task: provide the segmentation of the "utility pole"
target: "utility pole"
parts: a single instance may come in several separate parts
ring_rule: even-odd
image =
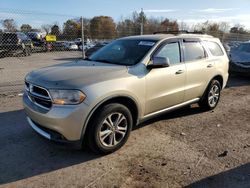
[[[83,17],[81,17],[81,29],[82,33],[81,31],[81,36],[82,40],[81,38],[82,42],[82,59],[85,59],[85,52],[84,39],[84,28],[83,21]]]
[[[143,24],[144,26],[143,21],[144,23],[143,17],[144,15],[143,8],[141,8],[141,15],[140,13],[141,17],[141,30],[140,34],[143,35]]]

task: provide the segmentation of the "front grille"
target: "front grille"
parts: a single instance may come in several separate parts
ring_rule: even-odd
[[[38,106],[43,108],[47,110],[49,110],[52,106],[52,101],[48,91],[45,88],[31,84],[32,83],[25,82],[26,90],[28,94],[29,98],[32,102]]]
[[[47,108],[51,108],[52,104],[51,101],[47,101],[43,99],[35,97],[33,97],[34,101],[38,104]]]
[[[33,86],[33,92],[46,97],[49,97],[48,92],[45,90],[39,87]]]

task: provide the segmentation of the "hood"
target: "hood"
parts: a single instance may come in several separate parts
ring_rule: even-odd
[[[49,89],[52,88],[62,88],[66,89],[69,88],[80,89],[84,86],[113,79],[127,75],[127,70],[126,66],[117,65],[97,62],[91,61],[86,61],[82,60],[80,61],[68,63],[47,67],[33,71],[26,76],[25,80],[31,83],[45,87]]]
[[[235,51],[231,51],[230,56],[231,54],[231,61],[237,63],[237,62],[242,63],[249,63],[250,65],[250,53],[241,51],[233,50]]]

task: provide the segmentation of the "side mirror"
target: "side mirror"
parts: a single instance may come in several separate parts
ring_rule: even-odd
[[[149,69],[156,68],[160,68],[169,67],[170,65],[170,63],[169,58],[161,57],[153,57],[152,62],[147,65],[148,70]]]

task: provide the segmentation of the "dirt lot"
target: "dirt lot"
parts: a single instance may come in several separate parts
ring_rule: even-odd
[[[223,91],[221,100],[218,106],[214,111],[204,112],[195,105],[170,113],[148,122],[134,130],[126,145],[118,151],[112,154],[104,156],[96,155],[87,150],[79,151],[63,148],[40,137],[30,128],[26,121],[24,112],[22,108],[21,98],[16,95],[0,95],[0,181],[0,187],[79,187],[172,187],[236,187],[241,188],[250,187],[250,78],[233,77],[229,79],[228,87]]]

